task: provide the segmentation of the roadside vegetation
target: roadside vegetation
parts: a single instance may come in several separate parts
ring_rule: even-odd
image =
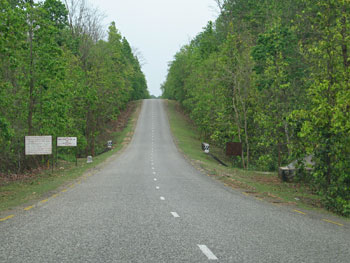
[[[179,50],[170,64],[166,81],[162,85],[163,97],[178,101],[196,126],[202,139],[218,147],[222,153],[227,142],[242,142],[243,152],[235,166],[246,170],[277,171],[279,167],[312,154],[315,163],[312,173],[304,173],[302,166],[295,180],[307,184],[312,191],[320,196],[322,205],[332,211],[350,217],[350,85],[350,60],[349,56],[350,40],[350,5],[348,1],[288,0],[257,1],[253,0],[216,0],[221,13],[215,22],[211,22],[193,39]]]
[[[37,168],[22,174],[13,175],[5,177],[0,177],[0,212],[7,210],[12,209],[24,204],[28,205],[54,193],[58,193],[60,189],[78,180],[82,175],[86,175],[107,161],[113,155],[114,155],[130,142],[137,120],[141,107],[142,101],[128,103],[128,109],[121,113],[122,118],[114,123],[114,128],[109,131],[109,135],[113,142],[113,148],[93,158],[93,163],[86,163],[86,158],[79,158],[77,167],[74,158],[70,161],[60,160],[53,171],[45,167]]]
[[[54,149],[56,137],[78,137],[77,153],[79,157],[84,158],[89,155],[94,156],[104,151],[109,136],[108,131],[126,109],[129,102],[149,97],[145,78],[138,58],[133,52],[128,42],[117,29],[114,22],[110,24],[107,33],[101,24],[102,18],[98,10],[90,6],[83,0],[69,0],[65,1],[53,0],[38,1],[8,0],[0,0],[0,176],[16,178],[17,174],[23,174],[43,167],[52,157],[24,156],[24,135],[52,135]],[[61,152],[59,157],[63,159],[71,158],[72,152]]]
[[[250,169],[237,168],[236,161],[225,155],[220,147],[213,144],[210,145],[210,152],[224,162],[228,167],[221,165],[209,155],[204,153],[201,147],[202,140],[199,129],[195,126],[193,122],[184,111],[182,106],[177,102],[173,100],[167,100],[166,102],[170,125],[174,140],[180,150],[191,164],[203,173],[220,181],[224,184],[245,194],[267,202],[285,206],[289,206],[294,209],[317,211],[323,213],[329,214],[322,203],[322,197],[315,192],[310,185],[302,181],[296,182],[285,182],[281,181],[276,172],[257,171]]]

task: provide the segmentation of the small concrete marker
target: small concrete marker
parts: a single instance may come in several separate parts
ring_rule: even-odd
[[[206,245],[199,245],[198,243],[198,246],[203,253],[204,254],[206,255],[209,260],[218,260],[218,259]]]
[[[179,218],[180,216],[175,212],[171,212],[171,214],[172,214],[174,218]]]

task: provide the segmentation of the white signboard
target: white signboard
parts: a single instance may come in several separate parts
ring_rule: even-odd
[[[77,145],[77,137],[57,137],[57,146],[60,147],[76,147]]]
[[[51,155],[52,153],[52,136],[25,136],[25,155]]]

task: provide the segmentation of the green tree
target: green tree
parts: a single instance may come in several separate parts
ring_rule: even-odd
[[[349,2],[336,0],[323,2],[311,1],[302,2],[306,5],[305,14],[301,19],[313,32],[309,38],[305,39],[300,43],[302,51],[310,66],[312,73],[309,80],[308,95],[311,104],[309,109],[296,112],[293,117],[297,120],[304,120],[299,136],[304,143],[308,152],[314,154],[315,164],[315,170],[313,174],[313,183],[325,200],[325,204],[331,209],[350,216],[350,164],[347,158],[349,154],[349,107],[350,103],[349,82],[349,60],[348,56],[349,36],[348,30],[349,24]],[[298,27],[303,32],[306,29]]]

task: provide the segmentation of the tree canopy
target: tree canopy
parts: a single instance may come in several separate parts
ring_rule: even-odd
[[[181,103],[201,132],[203,137],[224,148],[226,142],[238,141],[243,143],[243,153],[240,159],[240,167],[273,170],[296,159],[301,159],[311,154],[316,164],[311,174],[300,175],[299,179],[307,181],[324,199],[324,205],[330,209],[350,216],[350,88],[349,84],[350,2],[339,0],[326,1],[306,0],[273,0],[269,1],[251,0],[217,0],[221,13],[215,22],[211,22],[192,40],[179,50],[170,64],[166,80],[162,85],[163,97],[176,100]]]
[[[146,81],[138,59],[133,53],[126,39],[122,37],[114,22],[109,26],[106,40],[98,12],[81,0],[66,1],[64,5],[60,0],[47,0],[40,2],[17,0],[0,0],[0,166],[0,173],[12,173],[40,165],[37,160],[24,163],[24,135],[74,136],[78,138],[79,154],[93,155],[99,151],[96,141],[108,122],[116,120],[128,102],[149,97]]]

